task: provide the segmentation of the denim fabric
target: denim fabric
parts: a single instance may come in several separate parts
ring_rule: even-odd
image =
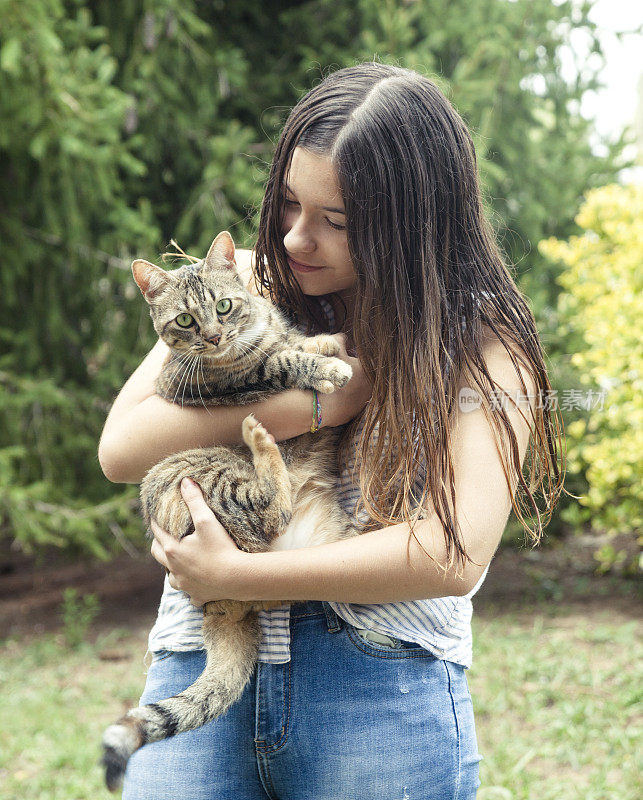
[[[285,664],[260,664],[241,698],[224,716],[201,728],[143,748],[132,756],[127,772],[123,800],[392,800],[469,800],[477,795],[478,759],[472,707],[463,666],[439,660],[413,642],[372,642],[339,618],[327,604],[312,602],[293,605],[291,615],[292,661]],[[165,652],[155,654],[141,703],[148,703],[173,695],[194,681],[203,669],[205,658],[203,651]]]

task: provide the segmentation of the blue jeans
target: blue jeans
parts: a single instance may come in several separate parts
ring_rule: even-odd
[[[416,644],[392,640],[386,643],[367,641],[356,629],[342,621],[329,606],[315,601],[292,606],[290,664],[260,664],[240,700],[223,716],[201,728],[144,747],[133,755],[127,770],[122,800],[349,800],[470,800],[476,796],[479,764],[472,707],[463,666],[436,659]],[[171,696],[192,683],[204,668],[204,651],[155,653],[141,700],[143,704]]]

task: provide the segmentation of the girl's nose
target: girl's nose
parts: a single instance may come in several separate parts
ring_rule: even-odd
[[[283,241],[286,251],[294,255],[299,254],[308,254],[313,252],[316,248],[316,244],[313,238],[307,230],[300,215],[290,229],[285,233]]]

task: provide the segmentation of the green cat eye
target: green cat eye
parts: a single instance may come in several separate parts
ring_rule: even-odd
[[[188,328],[194,323],[194,319],[191,315],[186,313],[183,313],[178,315],[175,321],[181,327]]]
[[[232,304],[231,299],[225,298],[218,301],[216,305],[216,311],[220,314],[226,314],[230,311]]]

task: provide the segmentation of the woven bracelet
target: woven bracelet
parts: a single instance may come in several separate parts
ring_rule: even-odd
[[[315,433],[320,429],[322,422],[322,409],[317,390],[313,390],[313,416],[311,425],[310,430],[311,433]]]

